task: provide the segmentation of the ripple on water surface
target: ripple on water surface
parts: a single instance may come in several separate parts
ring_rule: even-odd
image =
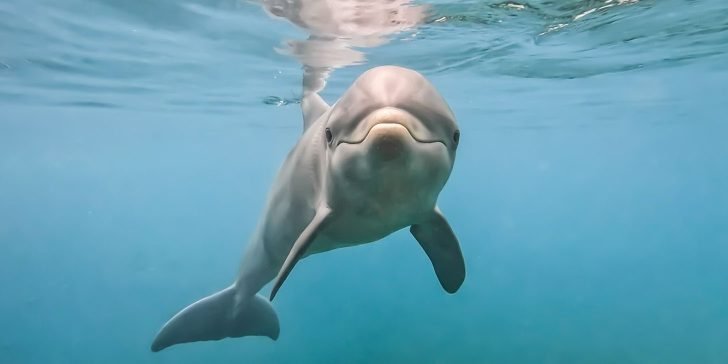
[[[282,106],[297,103],[301,72],[298,62],[279,51],[285,41],[306,39],[306,34],[294,25],[270,16],[256,3],[227,0],[182,2],[166,0],[152,2],[97,0],[29,1],[12,0],[0,4],[0,79],[5,85],[0,92],[0,103],[62,105],[148,109],[174,109],[229,112],[240,106],[259,104]],[[391,63],[409,66],[429,75],[468,71],[484,77],[503,76],[522,78],[583,78],[607,73],[628,72],[703,63],[724,71],[728,64],[728,3],[721,0],[692,1],[682,0],[650,1],[646,0],[544,1],[524,2],[470,1],[432,1],[426,19],[417,27],[388,35],[388,41],[379,46],[358,47],[368,65]]]

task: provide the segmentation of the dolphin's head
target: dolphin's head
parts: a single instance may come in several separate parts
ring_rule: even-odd
[[[414,70],[393,66],[384,66],[371,69],[360,76],[332,108],[326,122],[323,136],[327,143],[328,162],[330,191],[339,196],[329,196],[331,200],[351,205],[352,200],[357,202],[362,198],[388,200],[381,203],[420,205],[424,208],[432,207],[449,176],[452,169],[460,136],[460,132],[452,111],[430,82]]]

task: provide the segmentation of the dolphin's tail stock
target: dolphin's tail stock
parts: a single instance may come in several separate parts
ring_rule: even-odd
[[[265,298],[259,295],[242,300],[236,299],[235,284],[225,289],[202,299],[190,305],[171,318],[161,329],[155,338],[150,348],[154,353],[176,344],[200,341],[218,340],[228,337],[257,336],[267,336],[276,341],[279,334],[279,323],[277,315],[269,301]]]

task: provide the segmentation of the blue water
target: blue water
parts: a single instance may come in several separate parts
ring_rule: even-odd
[[[256,337],[181,345],[153,354],[148,348],[159,327],[180,308],[229,284],[235,276],[245,243],[254,228],[279,165],[299,136],[301,64],[279,50],[286,41],[307,38],[303,29],[268,15],[258,3],[232,0],[142,1],[2,0],[0,6],[0,363],[728,363],[728,16],[728,3],[722,0],[509,2],[437,0],[423,25],[388,37],[389,43],[360,49],[366,58],[332,73],[323,95],[332,103],[363,70],[391,62],[419,70],[435,84],[457,116],[463,133],[455,169],[438,202],[459,236],[468,271],[462,290],[451,296],[442,291],[425,255],[405,230],[376,243],[319,254],[299,263],[274,303],[282,324],[279,341]]]

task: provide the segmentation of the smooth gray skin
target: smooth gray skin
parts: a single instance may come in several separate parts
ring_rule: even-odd
[[[444,100],[427,80],[416,71],[394,66],[372,68],[360,76],[335,105],[330,107],[315,93],[306,94],[302,103],[304,118],[304,133],[285,161],[273,186],[261,220],[245,251],[238,277],[232,285],[185,308],[164,325],[152,344],[152,350],[157,351],[179,343],[255,335],[277,339],[279,332],[278,318],[269,301],[257,293],[274,278],[271,300],[298,260],[309,255],[343,247],[373,242],[407,226],[430,259],[441,285],[449,293],[456,292],[465,278],[465,267],[458,241],[436,204],[439,193],[448,179],[454,163],[459,134],[454,115]]]

